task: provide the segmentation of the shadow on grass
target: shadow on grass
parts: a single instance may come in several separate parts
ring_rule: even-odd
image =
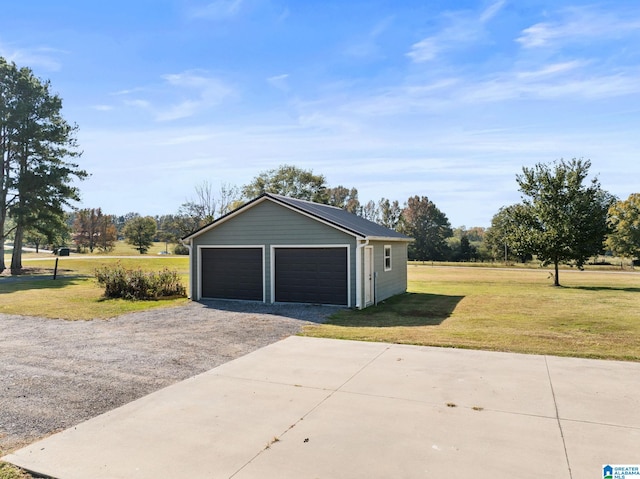
[[[0,278],[0,294],[6,294],[20,291],[31,290],[37,290],[58,289],[77,284],[79,280],[85,278],[81,276],[65,277],[59,277],[54,281],[51,276],[16,276],[14,277],[4,277]]]
[[[561,286],[561,287],[569,289],[583,290],[588,291],[604,291],[621,292],[640,293],[640,287],[620,287],[598,286]]]
[[[376,327],[380,328],[393,327],[438,326],[450,316],[464,296],[455,296],[419,293],[405,293],[388,299],[376,306],[372,306],[362,310],[339,311],[332,316],[326,323],[347,327]]]

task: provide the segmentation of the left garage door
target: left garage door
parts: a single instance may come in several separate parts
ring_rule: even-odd
[[[201,294],[203,298],[251,300],[263,301],[264,288],[263,283],[263,248],[202,248],[201,253]]]

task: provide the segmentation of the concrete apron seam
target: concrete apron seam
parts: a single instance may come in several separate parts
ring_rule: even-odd
[[[608,423],[604,422],[590,421],[582,419],[561,418],[562,421],[569,423],[576,423],[593,425],[611,427],[634,430],[640,430],[640,427],[618,424]]]
[[[382,355],[390,349],[392,345],[389,345],[364,365],[335,389],[330,390],[329,394],[320,401],[308,411],[298,420],[284,431],[279,436],[275,436],[278,440],[287,434],[287,432],[294,428],[307,417],[323,404],[348,383]],[[268,449],[268,446],[257,453],[228,478],[231,479],[236,476],[240,472]]]
[[[554,390],[550,372],[547,357],[548,356],[544,356],[545,366],[546,366],[549,383],[554,405],[556,418],[562,441],[570,479],[573,479],[570,462],[568,455],[565,439],[561,422],[559,415],[558,407]]]

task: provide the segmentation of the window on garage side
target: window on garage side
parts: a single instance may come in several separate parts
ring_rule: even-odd
[[[392,268],[392,257],[391,252],[392,250],[391,245],[385,245],[384,248],[384,271],[390,271]]]

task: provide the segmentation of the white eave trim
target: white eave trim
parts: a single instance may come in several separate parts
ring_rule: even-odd
[[[416,241],[412,238],[407,238],[391,237],[379,236],[381,237],[375,236],[365,236],[367,237],[362,237],[362,239],[366,239],[372,241],[382,241],[389,242],[393,241],[398,242],[411,242]]]

